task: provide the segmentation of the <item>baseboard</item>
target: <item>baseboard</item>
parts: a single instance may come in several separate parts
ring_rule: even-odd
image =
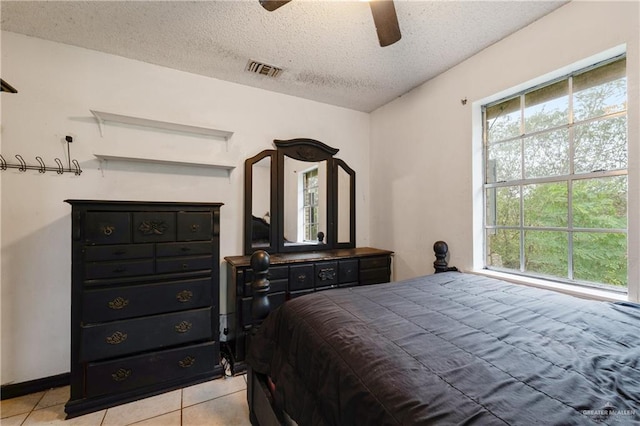
[[[0,388],[0,396],[2,400],[13,398],[58,387],[66,386],[70,384],[70,372],[57,375],[20,383],[3,385]]]

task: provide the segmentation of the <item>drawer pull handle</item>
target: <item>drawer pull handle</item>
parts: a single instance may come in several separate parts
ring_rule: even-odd
[[[191,232],[195,233],[196,231],[197,233],[200,227],[200,225],[196,224],[192,224],[191,227]]]
[[[115,230],[115,226],[111,226],[113,225],[109,226],[103,226],[102,230],[104,235],[108,236],[112,235]]]
[[[187,270],[189,267],[188,263],[183,263],[182,265],[182,269],[185,270]]]
[[[178,362],[178,365],[183,368],[187,368],[192,367],[195,363],[196,359],[190,356],[188,356]]]
[[[137,230],[141,231],[145,235],[163,235],[168,228],[168,226],[165,222],[161,221],[143,221]]]
[[[175,331],[179,333],[184,333],[188,332],[191,328],[192,327],[192,323],[186,321],[182,321],[177,325],[175,327]]]
[[[186,246],[184,246],[179,249],[183,252],[187,252],[191,251],[191,248]]]
[[[108,302],[108,306],[110,309],[117,310],[123,309],[125,307],[129,304],[129,300],[122,297],[117,297],[112,301]]]
[[[126,271],[127,270],[126,267],[122,266],[119,266],[112,271],[115,273],[122,273]]]
[[[119,331],[115,331],[112,335],[107,337],[106,340],[107,344],[115,345],[123,343],[127,338],[129,336],[125,333]]]
[[[117,382],[120,382],[125,380],[131,376],[131,369],[126,369],[120,368],[115,372],[111,375],[112,379]]]
[[[318,272],[318,276],[321,281],[331,280],[335,279],[335,269],[333,268],[323,268]]]
[[[126,250],[119,249],[121,250],[117,250],[113,252],[113,254],[119,256],[123,255],[127,253]]]
[[[306,279],[306,275],[304,274],[299,274],[297,278],[298,280],[298,282],[304,282]]]
[[[180,302],[184,303],[190,301],[193,296],[192,292],[188,290],[184,290],[179,292],[176,294],[176,299]]]

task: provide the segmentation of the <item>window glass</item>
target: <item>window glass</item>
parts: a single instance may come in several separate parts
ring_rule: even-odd
[[[573,220],[573,226],[580,228],[626,229],[627,225],[627,175],[581,180],[574,181],[572,186]],[[594,248],[600,249],[597,245]]]
[[[596,171],[602,171],[626,169],[628,160],[627,147],[627,116],[620,116],[576,125],[574,129],[575,135],[575,173],[588,173]]]
[[[504,140],[515,137],[521,134],[521,121],[520,96],[487,108],[485,118],[485,128],[488,141]]]
[[[625,59],[576,75],[573,79],[573,84],[574,122],[627,110],[627,99],[626,60]]]
[[[569,138],[567,129],[560,129],[560,130],[536,134],[530,137],[525,137],[523,141],[524,151],[524,162],[525,178],[531,178],[552,176],[567,175],[569,172]]]
[[[568,124],[569,110],[568,80],[564,80],[556,83],[528,93],[525,96],[524,121],[525,119],[525,132],[528,133],[552,128],[566,124]]]
[[[566,182],[555,182],[551,183],[524,185],[523,190],[524,214],[524,220],[525,226],[540,227],[566,227],[568,220],[568,191]]]

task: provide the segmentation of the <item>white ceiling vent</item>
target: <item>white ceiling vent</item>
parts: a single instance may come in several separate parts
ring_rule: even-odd
[[[246,71],[274,78],[278,76],[282,71],[282,69],[277,67],[252,60],[249,60],[246,67]]]

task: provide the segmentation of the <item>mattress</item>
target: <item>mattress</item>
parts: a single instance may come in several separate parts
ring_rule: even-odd
[[[269,376],[275,384],[275,398],[299,425],[368,425],[489,424],[531,425],[640,424],[640,305],[591,301],[475,275],[449,272],[399,282],[318,292],[288,301],[269,315],[251,341],[247,360],[254,370]]]

